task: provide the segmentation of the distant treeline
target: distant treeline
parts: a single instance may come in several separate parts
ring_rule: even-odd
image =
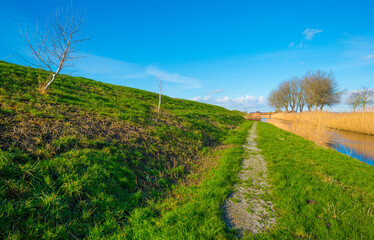
[[[282,111],[282,110],[294,112],[300,111],[301,113],[306,107],[309,111],[318,109],[322,110],[326,106],[333,106],[340,102],[342,93],[339,88],[334,76],[333,72],[326,73],[326,72],[319,70],[307,72],[303,77],[294,77],[289,80],[281,82],[278,87],[269,93],[268,102],[271,106],[276,107],[276,111]]]

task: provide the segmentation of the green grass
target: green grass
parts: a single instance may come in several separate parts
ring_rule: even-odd
[[[239,181],[238,174],[244,154],[243,145],[252,122],[243,122],[242,113],[192,101],[163,97],[162,112],[157,114],[157,94],[135,89],[102,83],[87,79],[67,76],[59,76],[48,95],[42,95],[37,90],[40,83],[48,78],[47,73],[41,70],[0,62],[0,239],[7,239],[185,239],[235,239],[235,230],[228,229],[223,221],[221,207],[225,198],[233,189],[233,184]],[[269,232],[256,235],[256,239],[374,239],[374,168],[330,149],[322,148],[309,141],[265,123],[258,123],[258,145],[266,159],[272,192],[270,196],[262,196],[275,204],[277,221],[275,228]]]
[[[373,167],[330,149],[320,147],[313,143],[291,133],[279,129],[267,123],[259,123],[258,128],[259,134],[258,145],[267,160],[268,174],[272,187],[272,198],[277,210],[277,224],[274,230],[269,233],[256,236],[256,239],[292,239],[296,238],[317,239],[374,239],[374,171]]]
[[[137,213],[147,214],[145,209],[156,202],[163,202],[171,190],[177,188],[186,178],[203,165],[203,159],[214,149],[224,144],[223,139],[244,121],[240,113],[211,105],[163,96],[160,115],[156,112],[158,95],[150,92],[93,81],[88,79],[61,75],[54,82],[48,95],[42,95],[38,91],[39,84],[48,80],[48,74],[44,71],[12,64],[0,62],[0,239],[65,239],[95,237],[101,238],[119,234],[138,234],[129,230],[134,223]]]
[[[204,179],[199,185],[181,186],[173,190],[170,198],[163,202],[151,204],[147,208],[137,209],[132,213],[129,219],[130,223],[125,232],[121,232],[114,237],[130,239],[228,239],[233,238],[232,230],[228,229],[222,219],[222,214],[221,207],[228,194],[233,191],[233,187],[234,183],[239,181],[238,176],[241,167],[241,163],[245,154],[244,149],[242,145],[245,143],[249,128],[251,127],[253,122],[247,122],[236,131],[231,133],[225,142],[231,147],[214,154],[220,156],[218,166],[205,173]]]

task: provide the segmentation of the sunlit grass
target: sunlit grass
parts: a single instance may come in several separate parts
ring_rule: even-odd
[[[145,91],[98,82],[88,79],[62,75],[58,77],[47,93],[39,93],[39,82],[47,77],[48,73],[41,70],[0,62],[0,239],[83,239],[89,237],[104,238],[122,230],[128,223],[129,216],[135,209],[146,207],[150,201],[162,201],[170,190],[185,180],[189,173],[203,166],[203,157],[221,145],[226,135],[244,121],[240,113],[227,110],[221,107],[164,96],[160,114],[154,111],[158,103],[157,94]]]
[[[374,229],[373,225],[374,219],[373,211],[374,207],[374,171],[373,167],[330,149],[319,147],[313,143],[291,133],[284,131],[266,123],[258,123],[258,145],[266,159],[268,168],[268,175],[272,188],[274,203],[279,214],[275,229],[269,233],[257,235],[255,239],[295,239],[299,238],[312,239],[374,239]]]

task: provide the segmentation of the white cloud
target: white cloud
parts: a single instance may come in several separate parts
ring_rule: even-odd
[[[146,73],[154,77],[160,77],[166,82],[176,83],[184,85],[187,88],[200,88],[201,84],[199,80],[190,77],[182,76],[176,73],[168,73],[154,66],[150,66],[146,68]]]
[[[219,89],[217,90],[211,91],[206,94],[208,95],[212,95],[216,94],[221,93],[225,90],[223,89]]]
[[[86,77],[91,78],[97,80],[108,82],[110,81],[115,84],[120,84],[121,80],[136,79],[141,79],[149,76],[145,73],[145,67],[137,64],[132,63],[109,58],[105,57],[92,55],[89,55],[77,64],[77,72],[82,74]]]
[[[304,35],[306,40],[312,40],[316,34],[320,33],[324,30],[318,29],[312,29],[308,28],[303,32],[303,36]]]
[[[363,58],[365,60],[367,60],[374,59],[374,54],[370,54],[372,55],[368,55]]]
[[[142,82],[149,81],[153,81],[153,77],[162,77],[165,82],[179,84],[179,87],[185,89],[187,88],[192,89],[200,88],[201,84],[199,80],[174,73],[169,73],[154,66],[146,66],[104,57],[93,55],[89,55],[76,65],[76,69],[77,75],[79,75],[101,81],[119,85],[130,84],[129,80],[141,80]]]
[[[340,41],[340,44],[343,49],[342,56],[345,61],[335,65],[336,66],[328,66],[335,71],[353,69],[362,67],[373,64],[374,54],[367,54],[370,53],[374,53],[374,36],[347,36],[346,38]],[[366,81],[370,81],[370,75],[366,74],[360,78],[366,78]]]
[[[260,104],[266,104],[267,102],[266,98],[264,96],[260,96],[259,99],[258,98]]]
[[[247,95],[243,97],[231,98],[227,96],[226,96],[222,98],[217,98],[213,96],[209,95],[204,97],[199,96],[192,98],[192,100],[205,103],[221,106],[231,110],[236,110],[252,112],[253,111],[269,111],[269,106],[265,103],[267,103],[266,98],[262,96],[258,97],[250,96],[252,95]]]
[[[133,73],[120,76],[118,76],[122,79],[139,79],[146,78],[148,75],[146,73],[140,72],[142,73]]]
[[[293,43],[292,41],[289,45],[289,47],[291,47],[295,45],[294,41]]]

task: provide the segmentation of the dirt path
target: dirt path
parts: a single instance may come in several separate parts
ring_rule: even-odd
[[[239,174],[240,181],[235,186],[235,190],[225,201],[223,207],[223,216],[226,223],[229,227],[239,230],[241,236],[246,233],[250,234],[254,234],[265,231],[270,228],[275,222],[274,211],[272,202],[269,201],[269,194],[270,188],[268,184],[266,163],[262,155],[259,154],[260,150],[256,147],[257,143],[253,140],[257,137],[256,131],[257,127],[257,122],[255,122],[250,130],[245,147],[247,150],[247,157],[243,160],[242,169]]]

